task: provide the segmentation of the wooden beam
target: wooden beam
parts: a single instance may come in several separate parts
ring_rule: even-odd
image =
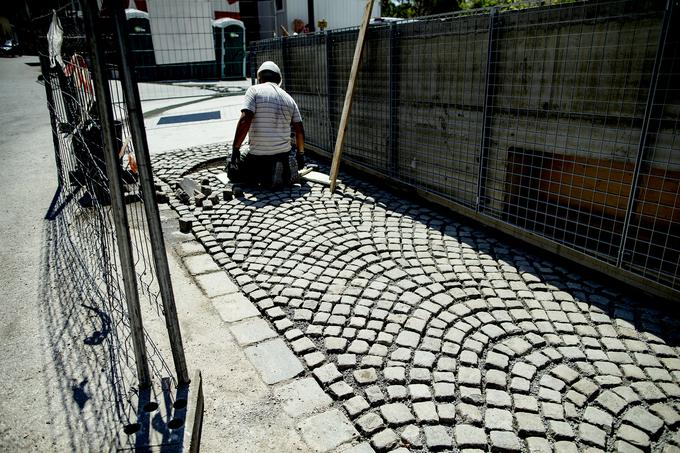
[[[366,7],[360,28],[349,80],[335,146],[329,179],[330,179],[330,189],[331,193],[335,191],[337,177],[344,144],[345,136],[352,104],[354,91],[355,87],[364,44],[365,38],[373,8],[374,0],[367,0]]]

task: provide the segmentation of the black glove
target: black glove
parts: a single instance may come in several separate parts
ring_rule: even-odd
[[[240,161],[240,149],[238,148],[234,148],[232,149],[231,158],[231,163],[234,164],[238,164]]]
[[[304,154],[300,153],[297,153],[296,155],[296,159],[298,170],[302,170],[305,166],[305,159]]]

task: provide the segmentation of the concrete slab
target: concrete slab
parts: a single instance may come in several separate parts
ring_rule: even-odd
[[[263,318],[254,318],[231,325],[230,329],[239,344],[244,345],[248,345],[272,338],[277,337],[277,333],[270,328],[268,323]]]
[[[220,267],[215,263],[211,255],[205,254],[199,254],[201,255],[190,256],[184,259],[185,266],[191,275],[196,275],[203,274],[220,271]]]
[[[310,450],[297,431],[295,420],[286,414],[280,402],[273,398],[271,389],[262,381],[256,368],[252,365],[223,322],[215,307],[214,300],[226,300],[245,299],[241,293],[234,293],[211,300],[204,296],[185,271],[178,255],[172,252],[168,254],[187,359],[191,370],[201,367],[205,394],[205,405],[203,429],[201,433],[201,451],[209,452],[230,450],[242,453],[259,453],[263,451],[274,451],[284,453],[297,453]],[[164,223],[167,238],[176,238],[171,233],[177,226],[177,221]],[[167,249],[176,250],[179,243]],[[185,237],[176,240],[186,241]]]
[[[274,390],[274,395],[282,402],[284,410],[290,416],[295,418],[312,413],[319,409],[325,408],[331,405],[333,401],[321,388],[313,378],[303,378],[281,386]]]
[[[249,301],[246,297],[239,293],[237,293],[213,298],[212,301],[213,305],[218,312],[222,320],[228,323],[240,321],[249,318],[260,316],[260,312],[254,304]]]
[[[231,96],[227,97],[200,97],[193,99],[192,103],[185,105],[187,99],[169,99],[163,102],[155,101],[142,103],[145,112],[152,111],[151,115],[145,114],[145,126],[150,150],[152,154],[165,152],[176,149],[205,145],[232,140],[234,135],[244,97],[240,96]],[[159,125],[160,117],[176,115],[190,115],[218,111],[221,119],[189,123]]]
[[[286,345],[282,339],[277,338],[246,348],[245,353],[248,358],[260,373],[263,381],[268,384],[275,384],[292,378],[302,373],[304,369],[300,361]]]
[[[356,445],[347,445],[346,448],[342,446],[338,448],[338,451],[342,453],[375,453],[375,451],[368,442],[363,442]]]
[[[306,442],[316,451],[323,452],[329,451],[358,437],[359,433],[353,426],[344,414],[337,409],[332,409],[328,411],[311,417],[303,421],[298,425]]]
[[[222,271],[206,274],[196,276],[196,280],[200,288],[203,290],[207,297],[212,298],[228,294],[236,293],[239,291],[237,287],[229,278],[226,273]]]
[[[189,241],[183,242],[177,247],[178,253],[182,257],[191,255],[195,255],[205,253],[205,248],[199,243],[193,240]]]

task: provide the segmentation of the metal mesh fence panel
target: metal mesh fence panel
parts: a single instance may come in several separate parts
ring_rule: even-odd
[[[533,2],[370,26],[368,33],[343,155],[348,162],[428,194],[488,224],[530,238],[554,251],[571,250],[564,254],[619,277],[645,277],[637,282],[678,295],[679,242],[678,211],[680,147],[678,137],[677,40],[677,33],[671,25],[678,17],[673,2],[637,2],[630,0],[596,2],[560,2],[553,6],[538,6]],[[260,41],[252,45],[252,69],[269,58],[282,64],[285,86],[304,112],[308,143],[322,152],[332,153],[358,30],[346,29],[311,35]],[[282,48],[305,49],[299,52],[277,52]]]
[[[389,121],[389,103],[384,103],[389,97],[389,45],[389,29],[385,27],[376,27],[368,30],[365,43],[362,70],[358,77],[353,106],[353,127],[347,129],[345,141],[345,151],[350,158],[385,173],[387,172]],[[334,146],[336,133],[338,129],[350,73],[358,32],[354,30],[332,31],[329,61],[330,84],[330,106],[332,134],[332,146]]]
[[[632,173],[637,151],[642,117],[658,40],[662,11],[623,9],[628,3],[586,4],[556,14],[548,10],[506,13],[498,27],[499,40],[492,58],[494,62],[490,133],[492,137],[488,152],[489,162],[484,203],[485,212],[613,263],[617,260]]]
[[[150,0],[145,3],[146,11],[126,10],[126,19],[130,40],[131,64],[135,69],[142,99],[147,100],[158,100],[178,98],[196,98],[242,94],[242,83],[233,83],[243,80],[246,74],[245,29],[242,22],[228,17],[218,18],[218,14],[225,11],[214,10],[219,6],[216,2],[191,3],[175,1]]]
[[[325,46],[326,35],[319,34],[310,39],[305,38],[297,39],[291,39],[284,42],[278,51],[271,52],[270,61],[285,61],[286,66],[284,70],[288,76],[281,82],[284,89],[296,93],[298,98],[304,100],[298,104],[301,106],[301,115],[306,119],[305,124],[308,135],[315,140],[317,146],[325,147],[328,143],[329,117],[323,113],[328,112],[327,103],[328,87],[326,83],[325,64],[325,54],[318,52],[317,48]]]
[[[62,401],[71,400],[71,378],[83,374],[93,383],[92,400],[95,416],[106,424],[97,428],[98,436],[82,444],[74,439],[73,451],[113,450],[126,442],[125,435],[136,431],[123,431],[124,426],[134,426],[144,412],[142,404],[161,399],[160,388],[140,386],[139,359],[133,346],[135,335],[127,302],[130,297],[124,279],[124,268],[132,268],[141,309],[147,320],[162,319],[166,314],[160,296],[158,276],[155,264],[134,149],[130,136],[130,124],[117,75],[117,53],[108,52],[104,80],[93,80],[92,57],[86,36],[82,12],[74,2],[56,0],[49,5],[31,4],[34,30],[39,34],[41,64],[53,133],[59,188],[47,215],[47,247],[44,282],[49,327],[54,328],[52,344],[53,357],[64,376]],[[117,219],[113,209],[105,153],[109,152],[103,138],[103,126],[97,105],[105,101],[96,95],[95,83],[104,84],[112,99],[115,148],[132,255],[132,263],[121,262],[116,226]],[[167,339],[155,329],[141,331],[151,380],[167,389],[178,386],[167,362]],[[53,39],[48,39],[48,31],[53,21],[52,7],[56,12],[63,35],[62,45],[52,54],[61,56],[63,63],[57,58],[50,64],[49,47],[56,48]],[[100,39],[110,42],[112,27],[104,12],[101,17]],[[88,422],[78,420],[83,415],[67,413],[69,427]],[[80,342],[90,349],[69,346]],[[139,437],[136,442],[143,447],[145,441]]]
[[[412,22],[396,27],[398,33],[396,67],[398,82],[395,90],[398,96],[396,107],[398,174],[400,179],[471,207],[475,205],[479,173],[479,161],[484,105],[484,87],[486,74],[489,21],[487,17],[472,16],[468,17],[446,17],[430,22]]]
[[[650,83],[657,83],[656,88],[649,96],[647,111],[647,123],[641,125],[641,138],[639,151],[638,174],[633,176],[631,189],[632,201],[629,213],[630,221],[620,260],[622,267],[654,280],[661,281],[677,289],[680,285],[678,270],[680,263],[680,168],[679,163],[680,135],[680,88],[677,83],[680,72],[680,36],[676,26],[671,26],[673,18],[677,19],[677,10],[674,16],[666,15],[666,28],[661,30],[659,40],[662,44],[657,55],[658,68]]]

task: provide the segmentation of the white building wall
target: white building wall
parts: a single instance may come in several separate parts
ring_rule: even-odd
[[[260,39],[269,39],[280,34],[277,26],[275,2],[271,0],[258,1],[258,11],[260,31]]]
[[[316,22],[324,18],[329,24],[328,29],[351,27],[358,26],[360,24],[366,4],[366,0],[315,0],[314,3],[315,28],[318,28]],[[308,12],[308,4],[307,0],[286,0],[286,10],[288,22],[287,29],[292,33],[292,23],[294,19],[298,18],[303,20],[306,24],[309,23]],[[372,17],[380,17],[381,11],[379,0],[375,0],[372,13]]]
[[[314,14],[316,22],[324,18],[328,23],[328,29],[342,28],[359,26],[361,22],[366,5],[366,0],[314,0]],[[381,12],[380,1],[375,0],[371,17],[380,17]]]
[[[293,20],[298,19],[304,20],[305,24],[309,23],[308,17],[307,0],[286,0],[287,6],[286,4],[287,20],[288,18],[286,27],[291,34],[293,33]]]
[[[227,12],[240,13],[239,5],[239,1],[231,5],[225,0],[212,0],[212,7],[213,11],[223,11]]]
[[[157,64],[173,64],[214,60],[215,56],[212,28],[212,21],[214,17],[214,9],[213,0],[148,0],[147,2],[155,56]],[[224,0],[225,5],[229,4]]]

